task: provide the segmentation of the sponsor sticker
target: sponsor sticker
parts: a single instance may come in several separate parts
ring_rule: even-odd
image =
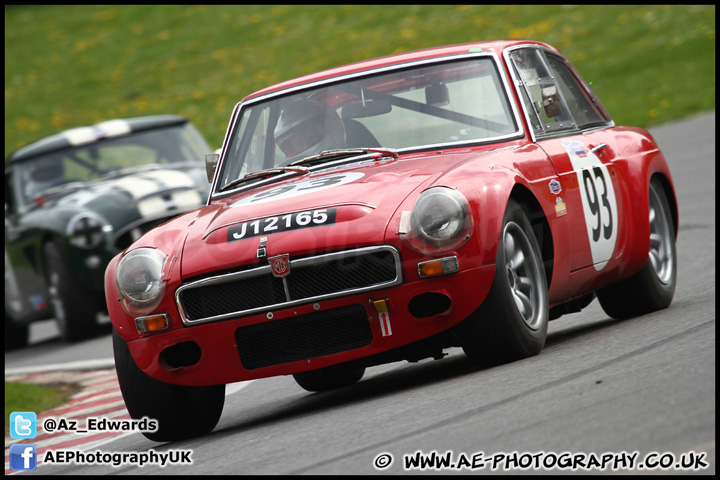
[[[562,189],[561,185],[559,181],[555,179],[553,179],[549,182],[549,186],[551,193],[557,195],[561,193]]]
[[[566,204],[565,203],[560,196],[556,200],[555,211],[556,209],[556,215],[559,217],[567,214]]]

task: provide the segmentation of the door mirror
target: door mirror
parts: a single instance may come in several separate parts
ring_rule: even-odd
[[[205,154],[205,160],[207,177],[209,182],[212,183],[216,168],[220,158],[220,155],[217,153]]]

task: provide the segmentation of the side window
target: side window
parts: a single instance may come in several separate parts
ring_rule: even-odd
[[[554,133],[560,131],[577,129],[575,123],[558,90],[558,86],[553,75],[546,66],[542,53],[537,49],[529,48],[512,51],[510,56],[517,75],[521,81],[520,89],[531,124],[536,133]]]
[[[566,104],[579,128],[593,125],[604,124],[608,121],[587,95],[586,92],[568,66],[561,58],[551,54],[547,54],[548,65],[564,98]]]

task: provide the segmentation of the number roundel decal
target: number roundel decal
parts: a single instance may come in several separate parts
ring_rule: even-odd
[[[363,177],[364,173],[354,172],[348,172],[321,176],[277,186],[260,192],[241,199],[230,206],[236,207],[253,205],[270,201],[285,199],[334,187],[355,181]]]
[[[596,270],[602,270],[611,258],[614,251],[617,237],[618,221],[618,215],[617,202],[611,177],[607,166],[592,152],[580,142],[576,141],[562,142],[569,154],[570,160],[577,175],[580,194],[582,199],[583,209],[593,263]]]

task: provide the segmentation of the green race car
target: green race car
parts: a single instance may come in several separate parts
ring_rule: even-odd
[[[66,341],[78,341],[97,333],[97,315],[105,311],[103,276],[108,262],[148,230],[178,215],[206,204],[209,189],[203,157],[212,150],[199,132],[187,119],[174,115],[157,115],[107,121],[91,126],[71,129],[34,142],[12,153],[6,161],[5,186],[5,350],[24,346],[28,340],[28,326],[32,321],[55,318],[62,336]]]

